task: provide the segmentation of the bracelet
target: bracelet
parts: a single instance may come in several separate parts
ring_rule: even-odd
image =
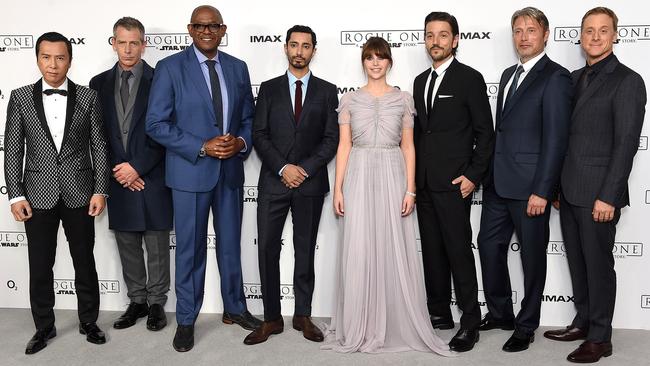
[[[412,197],[416,197],[416,194],[412,192],[408,191],[406,191],[406,194]]]

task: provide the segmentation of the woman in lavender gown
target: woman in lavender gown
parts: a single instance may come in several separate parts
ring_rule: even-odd
[[[420,258],[417,252],[413,212],[415,201],[415,156],[413,142],[414,105],[411,95],[387,84],[386,75],[392,64],[390,47],[384,39],[372,36],[364,46],[361,58],[368,82],[365,86],[342,97],[339,107],[340,140],[336,160],[336,177],[333,201],[335,213],[343,218],[342,244],[339,251],[338,292],[335,315],[332,320],[324,348],[342,352],[363,352],[372,353],[414,350],[449,355],[449,346],[436,336],[429,320]]]

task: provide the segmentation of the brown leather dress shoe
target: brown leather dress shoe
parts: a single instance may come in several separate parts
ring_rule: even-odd
[[[567,360],[571,362],[578,363],[593,363],[599,361],[601,357],[607,357],[612,355],[612,343],[610,342],[597,343],[589,341],[585,341],[574,351],[567,356]]]
[[[568,342],[586,338],[587,332],[579,328],[570,325],[563,329],[551,330],[544,332],[543,336],[546,338],[557,341],[563,341]]]
[[[263,321],[260,327],[251,332],[248,336],[246,336],[243,342],[247,345],[251,345],[258,344],[264,342],[273,334],[279,334],[283,332],[284,326],[283,319],[281,316],[279,319],[272,321]]]
[[[299,331],[302,331],[304,338],[316,342],[323,342],[324,338],[322,331],[318,327],[314,325],[309,316],[301,316],[295,315],[292,321],[293,328]]]

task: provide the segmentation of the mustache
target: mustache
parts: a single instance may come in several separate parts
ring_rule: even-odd
[[[434,46],[431,46],[429,50],[438,49],[443,50],[445,49],[437,45],[432,45]]]

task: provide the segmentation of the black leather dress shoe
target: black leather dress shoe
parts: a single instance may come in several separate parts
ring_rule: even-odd
[[[247,330],[254,330],[260,327],[262,323],[262,321],[254,317],[248,310],[243,313],[238,315],[229,313],[225,311],[222,318],[223,323],[227,324],[231,324],[235,323],[239,325],[243,328]]]
[[[457,333],[451,340],[449,343],[449,346],[452,351],[461,352],[465,352],[470,351],[479,340],[479,333],[478,329],[460,329]]]
[[[79,323],[79,330],[80,334],[86,335],[86,340],[91,343],[98,344],[102,344],[106,343],[105,333],[96,325],[93,321],[92,323]]]
[[[543,336],[549,339],[559,341],[563,341],[567,342],[581,339],[585,339],[587,336],[587,332],[579,328],[570,325],[563,329],[551,330],[544,332]]]
[[[176,351],[181,352],[186,352],[192,349],[194,345],[194,325],[178,325],[176,331],[175,336],[173,340],[173,346]]]
[[[146,303],[142,304],[131,302],[124,313],[114,322],[113,327],[116,329],[123,329],[128,328],[132,326],[136,323],[137,319],[147,316],[149,312],[149,308]]]
[[[167,324],[167,320],[165,312],[163,306],[159,304],[154,304],[149,307],[149,312],[146,325],[148,330],[154,331],[158,331],[164,328]]]
[[[33,354],[38,352],[47,346],[47,341],[52,338],[56,337],[56,329],[53,325],[51,328],[37,330],[33,337],[29,341],[26,347],[25,354]]]
[[[435,329],[439,329],[443,330],[452,329],[456,326],[455,325],[453,321],[453,318],[449,317],[430,315],[430,320],[433,328]]]
[[[529,348],[530,343],[534,343],[534,334],[529,335],[513,334],[506,342],[503,347],[502,346],[503,351],[510,352],[518,352],[523,351]]]
[[[502,320],[493,318],[489,312],[482,320],[479,327],[479,330],[484,331],[494,329],[510,330],[514,330],[514,319],[506,320]]]

